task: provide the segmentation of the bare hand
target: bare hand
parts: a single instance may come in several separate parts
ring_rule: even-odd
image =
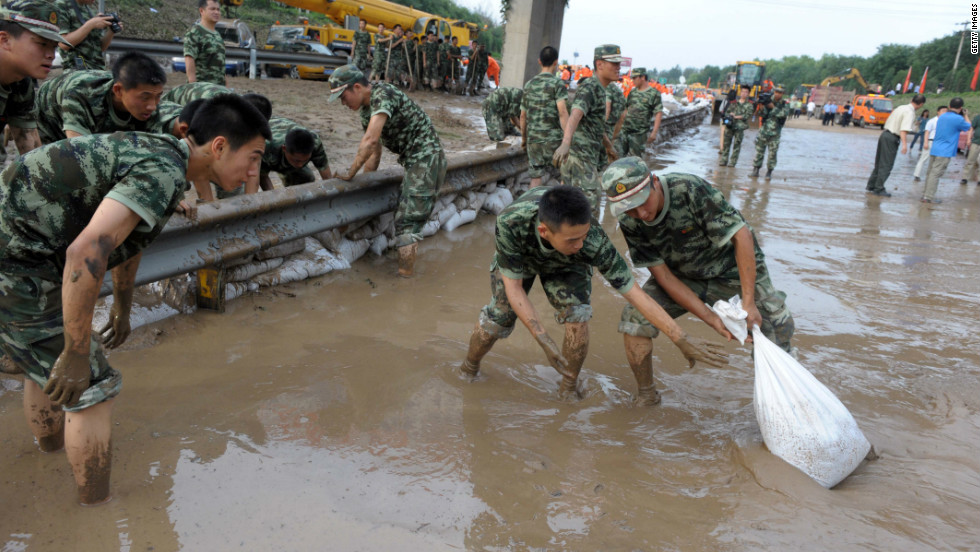
[[[568,370],[567,363],[558,347],[552,339],[546,334],[537,334],[534,337],[545,353],[549,363],[564,378],[571,379],[573,382],[577,380],[577,375],[573,374]]]
[[[556,168],[560,168],[564,164],[567,159],[569,155],[571,144],[562,143],[556,150],[553,156],[553,164]]]
[[[908,151],[907,145],[903,144],[901,151],[902,154],[906,154]]]
[[[653,134],[651,134],[648,138],[646,142],[647,145],[654,143],[656,141],[657,135]]]
[[[751,329],[755,326],[759,326],[761,329],[762,321],[761,314],[754,302],[748,303],[743,302],[742,308],[747,312],[747,316],[746,321],[747,327]],[[749,334],[749,339],[751,339],[751,331]]]
[[[100,14],[85,22],[93,29],[103,29],[107,28],[111,25],[112,19],[114,18]]]
[[[131,332],[130,319],[130,307],[122,305],[125,301],[118,300],[113,303],[108,320],[104,327],[100,329],[98,333],[102,336],[103,343],[108,349],[113,349],[121,345],[128,337]],[[132,293],[130,292],[129,304],[131,305],[131,297]]]
[[[77,403],[83,392],[90,386],[91,372],[88,354],[82,354],[68,350],[64,350],[53,365],[49,379],[43,390],[52,402],[62,406],[72,406]]]
[[[674,343],[680,350],[689,363],[689,368],[693,368],[697,362],[701,362],[709,366],[716,367],[720,367],[727,364],[727,354],[720,345],[704,342],[686,337],[682,337]]]
[[[337,178],[345,181],[349,181],[353,178],[354,174],[350,168],[347,172],[343,173],[338,173],[334,175]]]
[[[197,206],[192,204],[186,200],[181,200],[176,208],[176,212],[182,214],[188,218],[192,219],[196,218],[197,214]]]
[[[715,315],[712,319],[707,322],[709,326],[713,328],[718,334],[725,338],[729,341],[734,338],[734,337],[724,324],[722,320],[719,316]]]
[[[606,146],[605,149],[610,163],[615,161],[620,158],[619,157],[618,155],[612,147]]]

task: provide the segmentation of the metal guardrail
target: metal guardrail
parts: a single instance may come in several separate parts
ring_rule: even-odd
[[[135,282],[141,285],[230,261],[275,245],[380,215],[396,209],[403,170],[399,167],[360,175],[350,182],[333,179],[227,199],[200,205],[194,217],[173,216],[157,239],[144,251]],[[474,152],[454,157],[448,162],[446,185],[439,191],[440,195],[462,191],[515,176],[528,169],[526,153],[517,147],[486,152]],[[112,291],[108,277],[101,290],[104,296]]]
[[[344,56],[330,56],[321,54],[286,52],[256,48],[244,48],[228,47],[225,54],[228,61],[241,61],[250,62],[254,61],[259,64],[276,63],[295,65],[309,65],[316,66],[339,67],[348,63],[348,58]],[[157,41],[118,37],[112,40],[108,49],[109,53],[120,54],[132,51],[138,51],[152,56],[173,57],[183,57],[183,44],[175,41]]]

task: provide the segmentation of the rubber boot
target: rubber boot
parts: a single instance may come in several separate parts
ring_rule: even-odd
[[[398,276],[407,278],[413,276],[414,272],[414,266],[417,254],[418,242],[400,247],[398,249],[399,261]]]
[[[749,176],[752,177],[759,177],[759,175],[760,167],[754,167],[752,171]]]
[[[765,177],[766,180],[770,180],[772,175],[773,169],[767,169],[767,171]]]

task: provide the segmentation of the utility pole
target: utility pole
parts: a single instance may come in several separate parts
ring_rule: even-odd
[[[963,30],[961,34],[961,38],[950,77],[948,80],[950,80],[950,90],[953,90],[955,86],[955,74],[960,56],[967,28],[970,23],[969,21],[959,23],[963,25]]]

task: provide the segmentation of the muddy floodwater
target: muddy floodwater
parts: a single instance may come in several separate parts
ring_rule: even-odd
[[[631,405],[635,386],[616,327],[624,300],[597,275],[593,283],[592,341],[577,403],[557,400],[557,376],[523,326],[495,346],[475,383],[454,376],[479,310],[489,298],[488,266],[493,249],[491,217],[423,241],[415,280],[397,279],[394,260],[368,256],[350,270],[231,301],[225,314],[198,312],[142,328],[109,360],[124,373],[124,390],[114,409],[112,503],[96,508],[79,508],[65,455],[38,453],[23,418],[18,377],[0,378],[0,548],[4,551],[79,551],[628,550],[709,551],[774,550],[853,551],[977,550],[980,546],[980,186],[958,184],[962,157],[954,161],[939,190],[940,205],[920,205],[921,183],[912,183],[913,157],[900,155],[888,184],[890,200],[864,195],[879,132],[857,129],[825,131],[817,124],[793,122],[785,131],[773,181],[749,179],[755,131],[747,134],[738,168],[717,168],[718,128],[706,125],[676,138],[651,158],[657,170],[692,172],[709,178],[752,224],[766,254],[773,280],[795,315],[800,361],[841,398],[879,454],[830,492],[766,451],[752,410],[753,370],[749,348],[729,343],[730,367],[690,369],[664,337],[655,342],[655,377],[664,402],[649,409]],[[562,334],[539,287],[530,295],[555,339]],[[704,323],[686,316],[680,324],[694,336],[717,339]],[[625,245],[607,211],[603,223],[622,251]]]

